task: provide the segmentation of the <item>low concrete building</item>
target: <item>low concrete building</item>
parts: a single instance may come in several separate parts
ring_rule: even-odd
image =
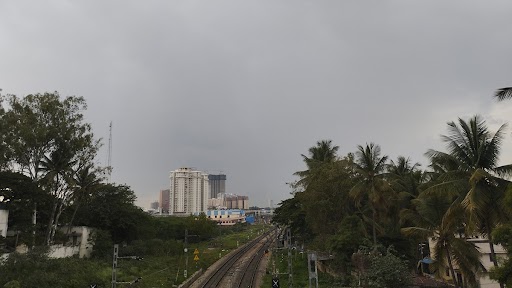
[[[48,255],[49,258],[63,258],[77,256],[80,258],[89,258],[93,250],[93,246],[94,244],[92,240],[93,233],[93,229],[85,226],[74,226],[71,230],[65,242],[60,244],[51,245],[49,248]],[[29,252],[29,247],[24,243],[19,245],[15,248],[15,252],[23,254]],[[0,262],[6,259],[10,253],[0,255]],[[58,230],[65,234],[69,231],[67,227],[63,227]]]
[[[86,226],[73,226],[68,237],[68,241],[63,245],[66,246],[78,247],[77,251],[74,255],[78,254],[79,258],[87,258],[91,255],[93,248],[94,243],[92,242],[93,230]],[[64,227],[60,229],[63,233],[67,233],[68,227]]]
[[[490,247],[489,242],[487,238],[481,235],[477,236],[469,237],[465,240],[474,244],[480,253],[480,261],[487,271],[488,271],[495,266],[491,258]],[[477,276],[479,283],[481,287],[500,288],[499,283],[489,278],[489,273],[481,271]],[[507,256],[506,250],[500,245],[493,245],[494,250],[497,258],[506,258]],[[456,263],[454,263],[454,268],[456,276],[460,281],[464,278],[458,267]],[[435,241],[429,238],[430,255],[435,255],[433,249],[435,245]],[[443,279],[448,281],[452,281],[452,277],[447,270],[443,275]],[[446,261],[446,259],[442,259],[442,261]],[[433,260],[439,260],[438,258]]]
[[[245,211],[243,210],[235,209],[233,210],[208,210],[206,214],[207,218],[211,220],[216,222],[219,225],[223,226],[227,226],[234,225],[238,223],[244,223],[246,222]]]
[[[480,260],[481,263],[485,268],[488,272],[494,266],[494,262],[492,260],[490,248],[489,241],[486,237],[480,235],[468,239],[467,241],[473,243],[481,253]],[[499,283],[489,278],[489,273],[483,272],[479,274],[479,282],[481,287],[492,288],[500,288]],[[493,245],[494,250],[499,264],[500,260],[507,257],[507,253],[502,245]]]

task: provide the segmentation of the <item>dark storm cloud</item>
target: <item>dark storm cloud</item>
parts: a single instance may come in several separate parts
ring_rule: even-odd
[[[96,134],[108,142],[108,123],[113,120],[113,180],[132,185],[144,206],[156,198],[159,189],[168,187],[168,172],[185,165],[215,173],[221,171],[228,175],[228,192],[249,195],[252,204],[267,206],[271,198],[276,203],[287,197],[289,191],[285,183],[293,180],[292,172],[303,169],[300,156],[319,139],[332,139],[343,154],[354,151],[357,145],[372,141],[381,145],[383,152],[394,158],[399,155],[411,156],[414,161],[426,162],[422,154],[429,148],[443,149],[439,136],[445,132],[445,122],[480,113],[496,126],[508,120],[506,103],[495,104],[490,97],[496,88],[510,85],[512,70],[512,28],[510,15],[512,4],[507,1],[422,1],[156,1],[152,2],[122,1],[14,1],[0,3],[0,85],[5,92],[19,94],[58,90],[63,95],[83,95],[89,103],[87,118],[93,124]]]

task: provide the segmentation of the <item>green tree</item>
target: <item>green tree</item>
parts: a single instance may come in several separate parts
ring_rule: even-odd
[[[490,275],[491,279],[498,281],[507,285],[507,287],[512,287],[512,222],[510,219],[507,223],[503,224],[494,229],[492,233],[492,237],[495,244],[500,244],[506,249],[508,258],[504,259],[500,266],[494,267],[491,271]],[[509,185],[504,202],[509,211],[512,212],[512,185]]]
[[[40,162],[50,155],[53,151],[57,150],[62,143],[66,143],[71,154],[77,157],[79,156],[90,159],[94,156],[98,146],[98,142],[94,140],[90,124],[84,123],[82,111],[87,107],[84,98],[71,96],[61,100],[58,92],[28,95],[22,98],[12,95],[2,96],[8,108],[3,114],[2,119],[5,125],[11,129],[7,134],[3,135],[6,147],[7,158],[12,160],[10,167],[38,182],[41,177]]]
[[[61,213],[69,199],[71,194],[70,181],[72,171],[72,167],[74,164],[73,156],[70,150],[65,143],[60,143],[59,147],[50,154],[50,156],[44,156],[44,160],[41,161],[40,168],[45,174],[40,182],[43,183],[42,187],[46,189],[53,198],[52,208],[46,234],[46,244],[49,245],[52,243],[54,237]]]
[[[74,171],[72,180],[73,184],[73,192],[71,201],[74,208],[73,213],[68,223],[68,229],[67,233],[69,234],[75,217],[79,207],[83,201],[88,201],[96,191],[101,188],[103,178],[99,176],[101,169],[95,167],[89,163],[79,168],[78,171]]]
[[[153,235],[148,234],[154,233],[153,226],[154,222],[151,221],[153,217],[147,214],[134,204],[136,197],[132,189],[126,185],[104,184],[90,197],[89,201],[83,203],[79,208],[76,215],[76,221],[78,225],[88,226],[98,228],[110,232],[114,243],[120,243],[124,241],[129,243],[134,240],[139,239],[143,237],[152,238]],[[145,234],[140,232],[144,230]]]
[[[469,216],[465,232],[470,235],[476,231],[482,235],[487,236],[494,266],[498,265],[492,241],[492,230],[498,225],[509,220],[509,214],[503,201],[505,194],[506,188],[510,182],[500,177],[512,174],[512,165],[497,166],[503,134],[506,125],[502,125],[495,133],[490,132],[484,121],[478,116],[474,116],[469,122],[459,119],[458,125],[454,122],[448,122],[449,135],[442,136],[447,145],[449,153],[431,150],[427,154],[433,162],[441,163],[450,168],[439,176],[438,183],[424,190],[428,193],[445,193],[452,196],[456,201],[460,201]]]
[[[272,223],[276,224],[290,227],[292,234],[293,235],[304,242],[310,241],[313,237],[311,229],[306,221],[306,213],[303,207],[303,201],[300,200],[305,192],[298,192],[292,198],[288,199],[282,201],[275,210],[272,219]]]
[[[294,189],[293,198],[281,202],[273,218],[273,222],[279,224],[289,226],[292,230],[293,236],[299,238],[303,241],[308,241],[313,239],[313,234],[321,234],[328,227],[335,232],[337,224],[331,225],[325,225],[325,216],[331,212],[337,212],[342,211],[336,205],[340,203],[339,199],[340,194],[333,183],[341,179],[333,170],[341,171],[341,163],[336,154],[339,147],[333,145],[331,140],[317,141],[316,146],[308,148],[308,155],[301,154],[307,169],[293,174],[301,179],[289,185]],[[339,213],[331,214],[335,219]],[[321,206],[321,213],[318,212]]]
[[[7,124],[5,118],[5,113],[6,111],[4,107],[4,96],[3,97],[0,92],[0,171],[6,170],[8,168],[11,161],[10,156],[8,152],[9,148],[6,140],[10,130],[10,128]]]
[[[412,196],[416,196],[419,195],[420,187],[423,182],[423,172],[419,168],[421,165],[417,163],[412,164],[410,159],[400,155],[395,163],[392,159],[386,168],[387,172],[386,176],[392,186],[394,191],[400,192],[404,192]]]
[[[336,235],[332,236],[329,242],[329,248],[336,255],[335,261],[340,270],[346,274],[350,274],[351,269],[350,264],[352,255],[362,246],[371,245],[371,241],[367,238],[367,234],[363,223],[361,219],[355,215],[351,215],[344,218],[343,219],[340,224]]]
[[[407,262],[395,255],[396,251],[390,247],[389,247],[382,253],[374,249],[371,251],[367,249],[362,249],[355,254],[354,260],[360,260],[355,262],[364,263],[366,267],[361,272],[363,287],[368,288],[380,288],[384,287],[389,288],[397,288],[408,287],[411,283],[411,279]]]
[[[326,163],[318,167],[314,168],[316,176],[311,181],[304,191],[300,198],[303,204],[303,208],[306,213],[306,220],[314,233],[315,234],[322,237],[335,234],[341,221],[345,216],[350,215],[356,210],[349,196],[349,192],[354,184],[354,174],[352,170],[352,163],[348,158],[345,158]],[[319,239],[321,243],[325,243],[324,239]]]
[[[0,113],[2,123],[0,129],[5,133],[1,133],[0,149],[2,153],[1,166],[14,172],[18,172],[29,177],[51,196],[58,197],[55,193],[60,194],[61,192],[69,196],[73,193],[67,190],[64,169],[55,165],[63,166],[64,161],[75,169],[77,163],[92,162],[99,146],[99,142],[94,139],[90,124],[84,122],[82,111],[86,109],[85,100],[81,97],[67,97],[62,100],[56,91],[55,93],[49,93],[28,95],[22,98],[12,95],[5,95],[1,96],[2,107]],[[46,244],[48,243],[61,212],[60,207],[64,210],[67,199],[54,199],[58,205],[45,214],[50,214],[47,230]],[[38,203],[34,203],[33,215],[44,215],[45,211],[36,214]]]
[[[434,243],[432,256],[436,261],[437,271],[440,276],[448,267],[456,287],[462,287],[462,283],[459,283],[455,275],[454,262],[458,266],[468,283],[472,285],[477,285],[476,274],[481,267],[480,258],[480,254],[474,244],[467,241],[462,237],[464,229],[464,210],[460,202],[452,202],[451,198],[445,195],[433,194],[429,195],[424,193],[412,201],[415,209],[402,209],[401,216],[403,222],[414,223],[413,226],[402,228],[402,233],[407,236],[417,237],[420,241],[425,241],[430,238]]]
[[[507,251],[507,259],[505,259],[501,265],[492,269],[490,274],[490,278],[504,284],[508,287],[512,287],[512,223],[500,226],[493,231],[492,234],[495,244],[501,244]]]
[[[18,235],[18,243],[23,243],[30,245],[33,239],[33,229],[35,228],[32,224],[32,208],[35,203],[40,203],[42,207],[46,207],[42,205],[50,202],[51,199],[39,188],[39,186],[26,176],[21,174],[8,171],[0,172],[0,195],[3,199],[3,203],[9,211],[8,225],[10,230],[17,231]]]
[[[400,251],[412,260],[416,260],[416,251],[417,243],[406,237],[400,232],[401,225],[399,216],[402,209],[412,208],[411,201],[419,195],[421,187],[425,181],[425,174],[420,168],[420,163],[414,163],[408,158],[399,155],[396,161],[391,160],[387,167],[385,176],[395,193],[395,200],[388,207],[388,213],[389,221],[387,221],[385,228],[386,234],[381,236],[380,240],[384,246],[392,246]]]
[[[303,160],[307,167],[307,170],[299,171],[293,174],[301,178],[296,182],[296,186],[305,188],[312,180],[317,173],[316,168],[326,163],[330,163],[334,162],[337,158],[337,152],[340,147],[332,145],[332,140],[323,140],[317,141],[316,146],[308,148],[309,156],[301,154]]]
[[[384,173],[386,166],[387,156],[381,156],[381,151],[380,146],[370,142],[366,147],[359,145],[358,150],[355,155],[354,169],[358,177],[358,181],[350,191],[350,195],[354,199],[357,206],[360,207],[364,204],[368,205],[371,211],[371,218],[373,243],[376,248],[377,243],[377,216],[384,216],[387,208],[393,196],[393,191],[391,187],[384,177]]]

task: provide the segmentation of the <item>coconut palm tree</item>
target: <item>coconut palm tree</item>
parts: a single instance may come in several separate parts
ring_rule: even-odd
[[[444,192],[460,202],[469,216],[467,223],[467,233],[471,233],[476,230],[483,235],[488,237],[492,258],[495,266],[498,266],[491,237],[492,229],[509,218],[503,202],[506,188],[509,182],[501,177],[512,174],[512,165],[497,166],[503,135],[503,131],[507,125],[503,125],[494,133],[490,132],[484,121],[478,116],[474,116],[467,122],[459,118],[459,124],[452,122],[448,123],[449,136],[442,136],[448,147],[449,153],[432,150],[426,153],[434,163],[438,163],[437,167],[443,166],[448,169],[438,175],[437,183],[424,191],[428,193]]]
[[[386,177],[392,188],[396,193],[396,200],[388,207],[391,226],[387,229],[393,229],[391,231],[396,235],[400,235],[400,230],[401,226],[397,224],[400,222],[399,213],[403,209],[412,207],[411,200],[417,197],[420,192],[420,187],[424,184],[425,176],[424,172],[419,169],[420,165],[419,163],[412,163],[410,159],[402,156],[399,156],[396,161],[390,160],[390,163],[386,167]]]
[[[332,146],[332,140],[320,140],[322,141],[317,141],[316,145],[308,149],[310,156],[310,158],[302,154],[304,161],[308,164],[315,162],[331,162],[335,160],[337,156],[337,152],[340,146]]]
[[[72,198],[73,204],[75,208],[68,224],[68,229],[67,233],[69,234],[75,217],[78,209],[81,203],[89,198],[95,191],[101,187],[103,178],[98,175],[99,171],[93,167],[93,164],[87,164],[74,173],[73,182],[74,190]]]
[[[494,97],[500,101],[508,99],[512,99],[512,87],[505,87],[499,89],[495,92]]]
[[[384,178],[384,173],[388,156],[380,156],[381,152],[380,146],[371,143],[364,146],[358,145],[358,150],[355,155],[354,169],[359,178],[359,180],[350,191],[349,195],[355,200],[356,206],[361,207],[363,203],[369,205],[372,215],[372,233],[374,246],[377,245],[376,235],[377,225],[376,221],[378,214],[383,214],[388,206],[392,190],[390,185]]]
[[[387,177],[392,185],[394,190],[398,192],[404,192],[410,195],[415,196],[419,195],[419,187],[423,180],[423,172],[419,168],[421,165],[417,163],[412,164],[410,159],[400,155],[397,159],[396,164],[392,159],[386,167],[387,173]]]
[[[435,194],[430,195],[423,193],[412,201],[414,209],[403,209],[400,214],[401,222],[413,223],[414,226],[406,227],[401,229],[402,233],[406,236],[418,237],[422,242],[430,238],[432,244],[431,249],[433,253],[431,255],[436,261],[437,274],[444,273],[445,269],[448,268],[454,283],[456,287],[462,287],[462,284],[457,279],[454,266],[456,265],[463,275],[468,284],[473,285],[477,285],[477,281],[476,276],[478,271],[484,267],[480,264],[479,252],[473,243],[466,241],[460,232],[464,230],[464,209],[459,201],[453,202],[447,195]]]
[[[48,157],[46,154],[40,164],[39,168],[44,174],[42,181],[49,191],[49,193],[53,198],[53,204],[47,229],[46,236],[46,244],[49,245],[53,239],[60,215],[68,198],[70,191],[68,186],[70,179],[70,175],[73,166],[76,162],[73,158],[73,156],[65,143],[59,143],[58,148],[52,152]]]
[[[305,188],[311,181],[314,175],[314,170],[323,164],[328,163],[334,162],[337,158],[337,152],[340,146],[333,146],[332,140],[323,140],[317,141],[316,146],[308,148],[309,156],[302,154],[301,155],[307,167],[307,170],[297,172],[293,174],[301,178],[293,185],[296,187],[301,187]]]

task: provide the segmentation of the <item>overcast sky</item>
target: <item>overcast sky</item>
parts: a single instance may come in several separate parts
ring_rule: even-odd
[[[227,192],[249,196],[250,205],[268,206],[271,199],[275,204],[291,196],[286,182],[294,181],[293,172],[305,169],[300,155],[319,140],[332,139],[342,155],[355,151],[358,144],[376,142],[393,159],[400,155],[409,156],[415,162],[427,163],[424,153],[430,148],[444,150],[440,135],[446,133],[446,122],[481,114],[493,128],[512,120],[512,101],[496,102],[491,97],[496,88],[512,85],[512,1],[359,1],[238,1],[102,1],[0,1],[0,87],[4,92],[19,95],[57,90],[62,96],[73,95],[84,96],[88,104],[87,121],[92,123],[95,135],[104,139],[104,147],[108,147],[109,123],[113,121],[112,181],[130,185],[138,195],[138,205],[145,207],[158,198],[159,189],[169,188],[169,171],[189,166],[211,173],[227,173]],[[505,163],[512,163],[512,140],[508,129],[501,159]],[[107,159],[107,149],[103,149],[97,159],[104,165]]]

